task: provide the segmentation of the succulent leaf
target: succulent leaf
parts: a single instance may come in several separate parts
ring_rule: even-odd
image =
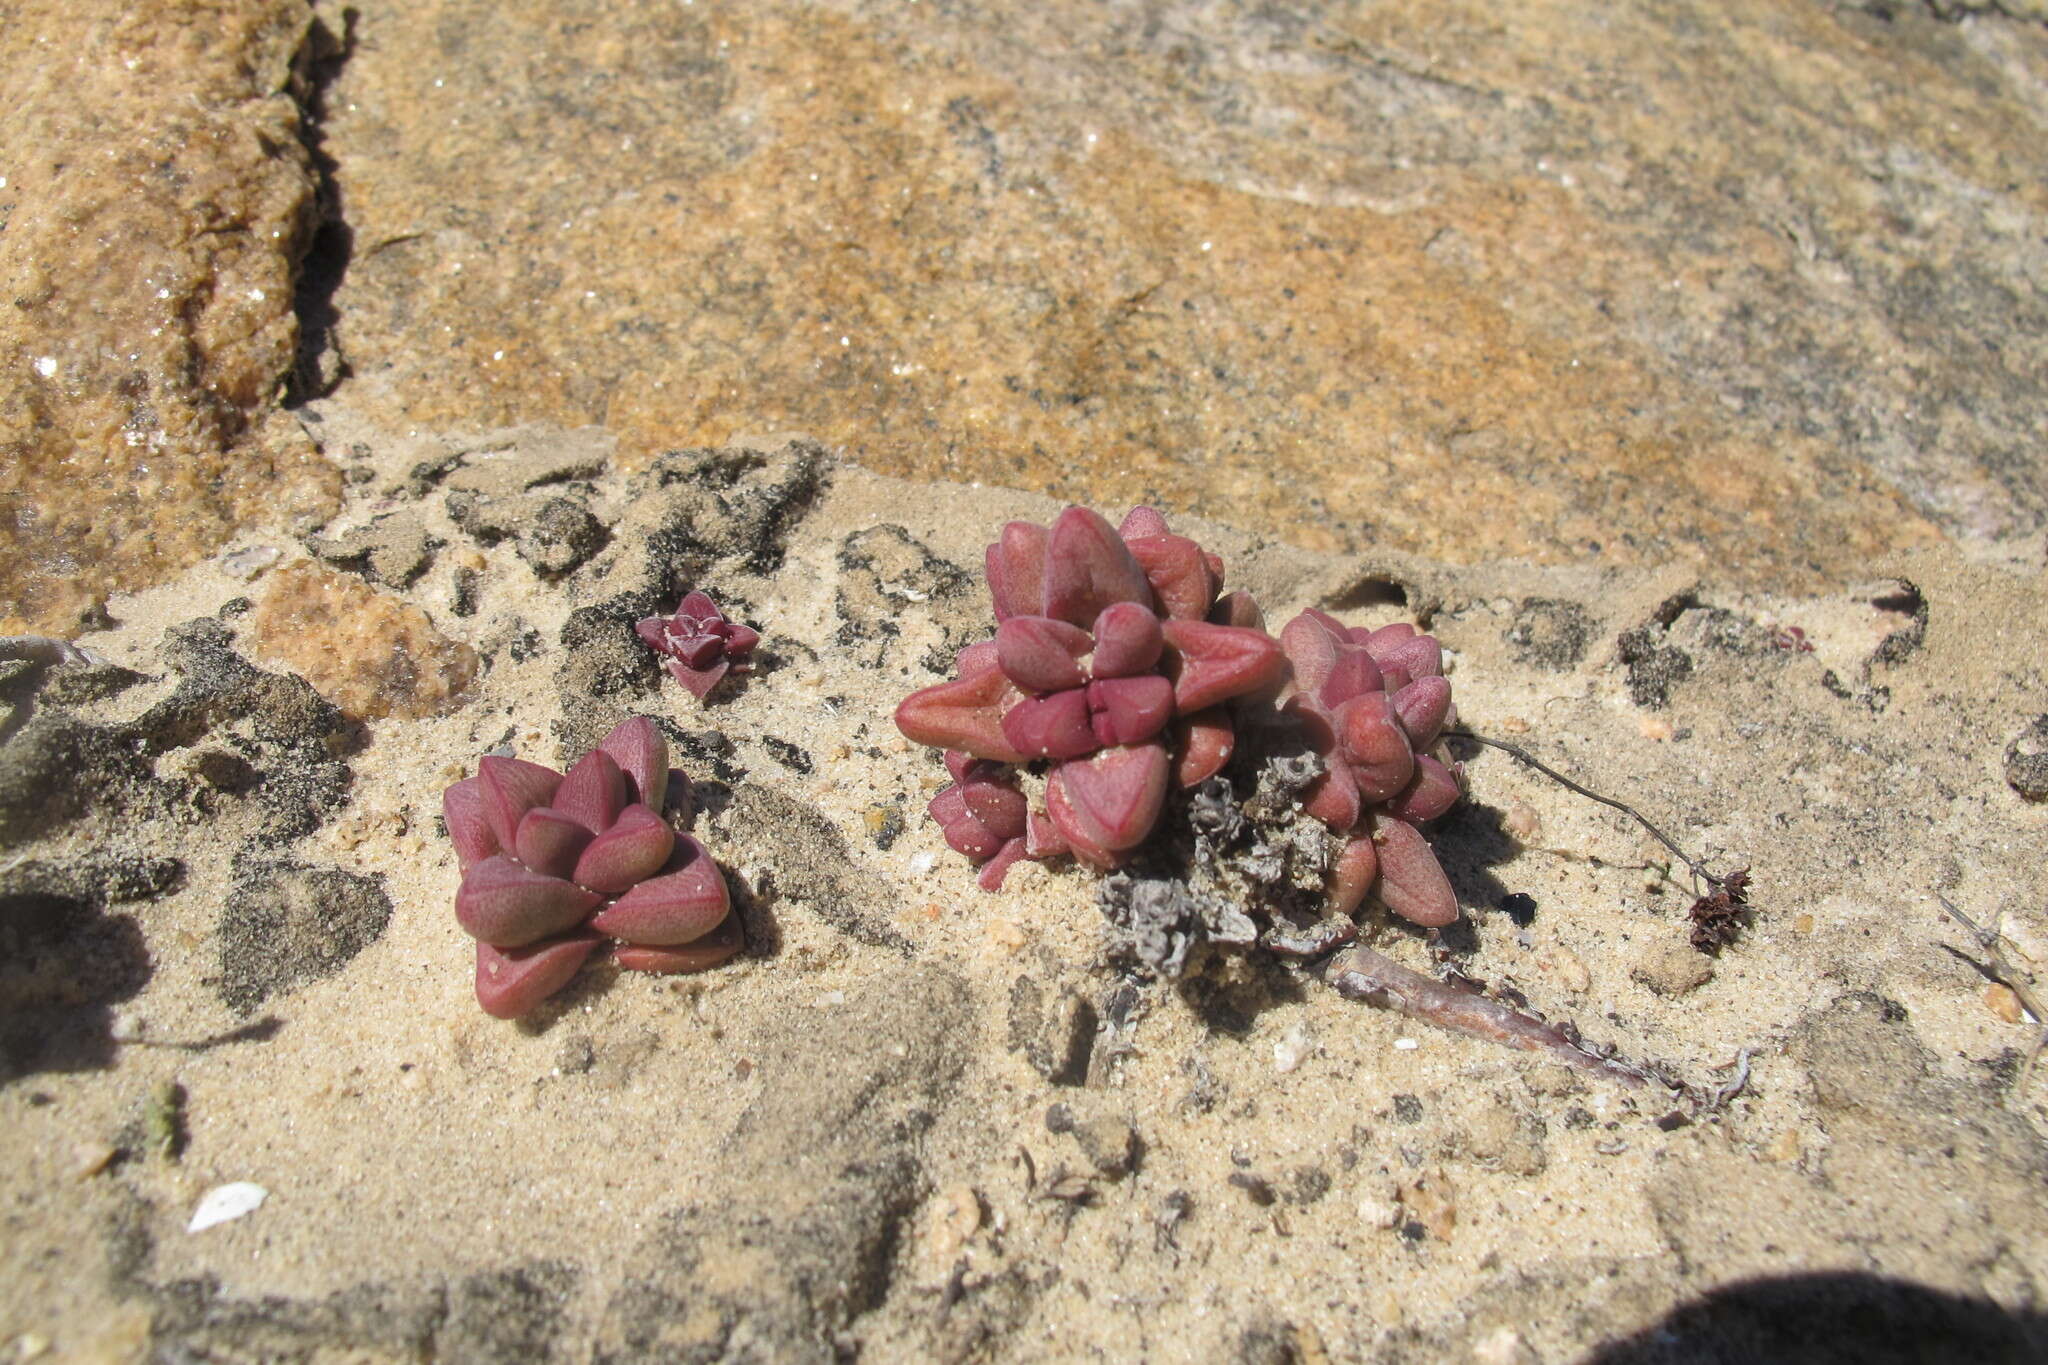
[[[588,844],[573,866],[573,881],[602,895],[618,895],[661,870],[673,851],[676,837],[670,826],[648,806],[636,804],[625,807],[611,827]]]
[[[728,891],[723,876],[702,846],[691,836],[678,836],[667,865],[670,871],[637,884],[590,919],[592,929],[641,945],[666,946],[690,942],[713,930],[729,911]]]
[[[1087,690],[1075,688],[1044,697],[1019,699],[1002,717],[1000,728],[1009,746],[1020,754],[1032,758],[1070,759],[1090,754],[1102,745],[1092,726]]]
[[[1169,778],[1170,761],[1163,744],[1152,744],[1106,749],[1090,759],[1061,764],[1048,785],[1060,787],[1067,820],[1059,809],[1048,807],[1069,841],[1116,856],[1134,848],[1150,834],[1163,806]]]
[[[1138,744],[1151,739],[1166,727],[1174,712],[1174,688],[1163,676],[1149,674],[1141,676],[1113,678],[1089,683],[1085,694],[1093,736],[1101,746]]]
[[[1164,636],[1160,620],[1149,608],[1133,603],[1115,603],[1099,614],[1093,625],[1093,653],[1091,671],[1096,679],[1124,678],[1152,672],[1159,663],[1164,647]]]
[[[463,877],[456,896],[456,916],[461,927],[475,938],[502,948],[519,947],[572,928],[601,903],[602,898],[569,882],[534,871],[500,853],[480,862]]]
[[[1180,712],[1193,712],[1269,686],[1281,680],[1288,663],[1278,642],[1260,632],[1190,620],[1169,620],[1164,625],[1165,638],[1172,651],[1169,660],[1173,667],[1175,706]]]
[[[986,575],[991,592],[994,614],[999,622],[1015,615],[1043,613],[1044,583],[1048,536],[1047,528],[1021,521],[1013,521],[1004,525],[997,542],[989,547],[985,557]]]
[[[678,974],[706,970],[727,961],[745,947],[744,933],[737,916],[728,915],[724,921],[699,938],[681,945],[622,945],[613,953],[618,965],[624,969],[657,974]]]
[[[915,742],[933,747],[962,750],[981,758],[1008,763],[1025,762],[1025,755],[1004,736],[1003,715],[1020,694],[1000,670],[992,667],[917,691],[898,705],[894,718],[899,731]]]
[[[1361,796],[1370,803],[1388,800],[1404,788],[1413,774],[1414,756],[1406,733],[1386,692],[1373,691],[1351,699],[1332,713],[1344,756],[1349,760]]]
[[[1098,514],[1084,507],[1068,507],[1055,519],[1047,539],[1042,613],[1084,628],[1090,626],[1103,609],[1119,601],[1149,605],[1153,593],[1144,571],[1113,527]]]
[[[1371,824],[1381,873],[1376,893],[1390,910],[1423,927],[1440,927],[1456,920],[1459,910],[1457,899],[1431,847],[1415,826],[1392,816],[1375,816]]]
[[[1044,616],[1016,615],[1001,622],[995,640],[997,655],[1002,670],[1017,686],[1029,692],[1043,694],[1081,686],[1088,676],[1081,662],[1095,645],[1088,631],[1067,622]]]
[[[484,816],[501,849],[513,847],[519,822],[530,809],[549,804],[563,780],[562,775],[549,768],[522,760],[491,755],[480,760],[477,781]]]
[[[595,835],[610,828],[629,799],[627,777],[612,756],[600,748],[590,752],[572,766],[550,804],[559,812],[580,823]]]
[[[502,949],[480,941],[476,946],[475,994],[485,1012],[501,1020],[522,1017],[568,983],[602,942],[597,935],[579,932],[542,940],[522,948]]]
[[[443,818],[451,840],[456,850],[460,867],[465,871],[478,862],[500,851],[500,846],[485,815],[484,798],[476,777],[455,782],[443,792]]]
[[[593,838],[591,830],[553,807],[539,807],[528,812],[520,823],[515,840],[514,851],[518,860],[531,870],[550,877],[569,879],[579,856]]]
[[[669,775],[667,746],[660,730],[648,717],[633,717],[616,726],[597,747],[610,755],[631,782],[630,798],[658,812],[664,808]]]

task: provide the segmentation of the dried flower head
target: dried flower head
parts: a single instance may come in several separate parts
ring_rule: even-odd
[[[636,632],[644,643],[667,658],[669,672],[701,702],[734,667],[744,669],[760,638],[758,632],[748,626],[728,620],[707,594],[694,590],[685,595],[672,615],[647,617],[636,623]]]
[[[476,993],[485,1011],[501,1018],[517,1018],[563,987],[606,939],[620,940],[615,959],[628,970],[688,972],[716,965],[744,946],[720,869],[696,839],[675,832],[662,814],[670,779],[665,742],[651,720],[636,717],[623,723],[565,773],[516,758],[485,756],[476,776],[456,783],[443,792],[444,819],[464,873],[455,901],[460,926],[477,940]]]

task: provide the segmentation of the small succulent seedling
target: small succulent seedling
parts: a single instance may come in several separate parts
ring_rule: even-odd
[[[636,633],[647,646],[667,657],[669,672],[700,701],[704,700],[730,670],[745,668],[760,638],[758,632],[748,626],[728,620],[707,594],[694,590],[685,595],[672,615],[647,617],[636,623]]]
[[[500,1018],[517,1018],[566,985],[598,947],[616,939],[615,960],[625,969],[669,973],[701,970],[725,961],[744,945],[721,871],[697,839],[675,832],[662,813],[671,778],[665,741],[650,719],[636,717],[623,723],[565,773],[516,758],[485,756],[476,776],[453,784],[443,794],[444,819],[464,873],[454,907],[461,927],[477,940],[476,993],[485,1011]]]

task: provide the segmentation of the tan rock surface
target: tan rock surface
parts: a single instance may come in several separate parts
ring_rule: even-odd
[[[476,677],[479,661],[474,648],[444,635],[421,609],[355,579],[301,560],[271,575],[250,620],[250,651],[260,660],[285,663],[353,720],[373,720],[393,716],[415,719],[451,710],[459,705]]]
[[[285,90],[311,11],[289,0],[207,3],[174,0],[146,5],[35,3],[10,7],[6,29],[9,115],[0,125],[0,296],[12,304],[0,313],[0,524],[0,630],[75,631],[81,612],[113,590],[143,586],[204,556],[244,521],[324,515],[336,492],[335,474],[274,402],[296,355],[295,282],[312,226],[314,184],[299,137],[299,108]]]

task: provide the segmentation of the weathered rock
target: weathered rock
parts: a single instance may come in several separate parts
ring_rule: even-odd
[[[331,564],[358,570],[373,582],[392,588],[405,588],[414,581],[432,564],[433,544],[424,524],[415,516],[401,513],[389,516],[335,538],[309,537],[306,545],[313,554]]]
[[[2006,781],[2014,790],[2031,802],[2048,799],[2048,715],[2037,717],[2008,744],[2004,757]]]
[[[1647,946],[1638,954],[1631,968],[1631,977],[1661,995],[1670,996],[1684,995],[1711,980],[1714,973],[1714,961],[1675,935]]]
[[[420,608],[304,561],[276,572],[250,621],[253,651],[288,664],[345,713],[354,718],[419,717],[442,713],[461,704],[480,664],[472,647],[444,636]]]
[[[339,489],[335,472],[273,402],[296,350],[295,282],[314,227],[314,176],[300,139],[299,108],[286,90],[312,14],[299,0],[267,0],[224,6],[176,0],[139,9],[96,0],[82,5],[33,4],[9,15],[10,115],[0,133],[0,298],[10,301],[0,321],[0,515],[10,530],[0,546],[0,633],[31,626],[63,632],[109,590],[145,586],[205,556],[246,519],[324,519]]]

